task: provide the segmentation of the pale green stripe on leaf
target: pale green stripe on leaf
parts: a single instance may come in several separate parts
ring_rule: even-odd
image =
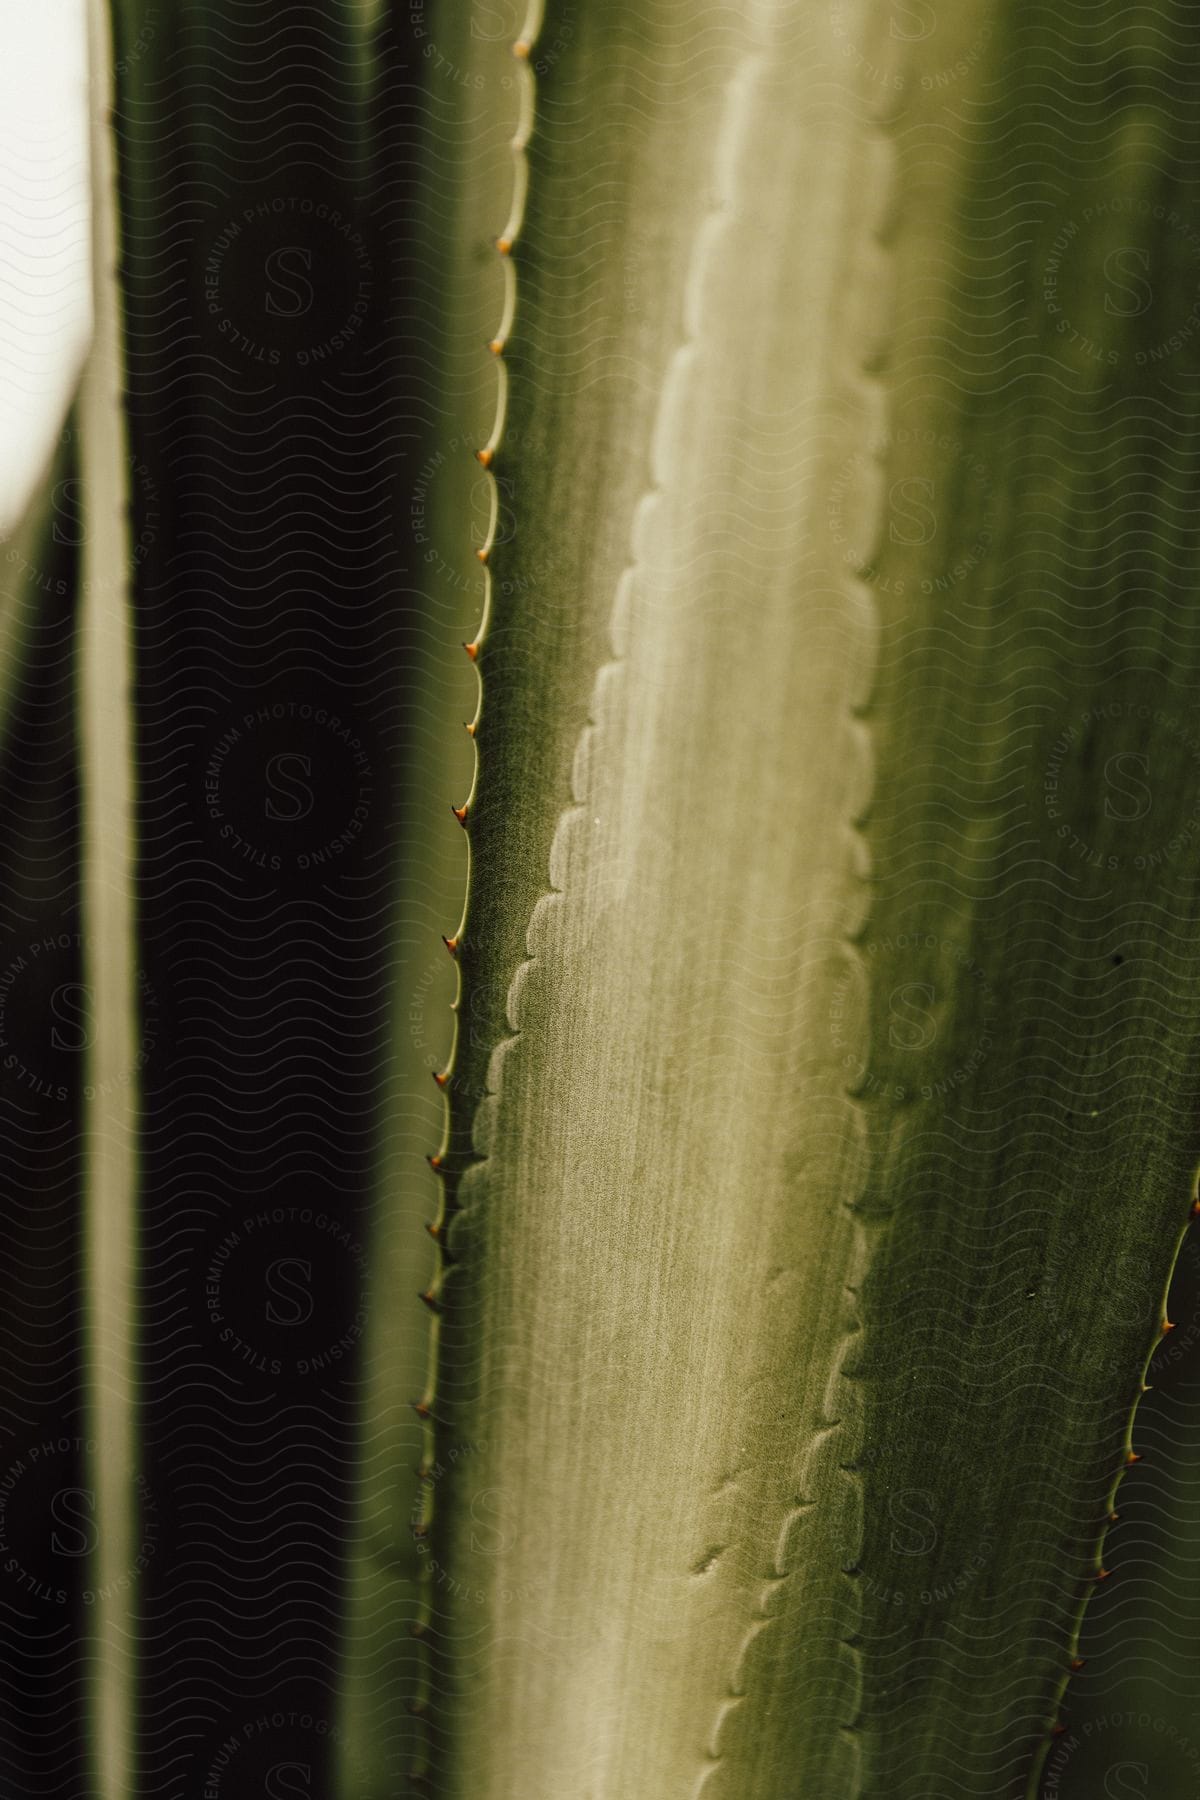
[[[483,648],[476,858],[463,947],[465,987],[499,982],[518,915],[494,916],[519,879],[490,860],[536,802],[553,832],[499,1043],[454,1232],[437,1406],[444,1419],[436,1537],[455,1580],[434,1594],[446,1658],[447,1793],[502,1795],[532,1769],[545,1792],[748,1794],[783,1770],[829,1793],[856,1779],[853,1560],[860,1537],[856,1485],[840,1466],[855,1442],[853,1386],[843,1380],[862,1245],[848,1207],[864,1180],[862,1124],[830,1021],[854,1044],[865,1028],[852,938],[867,911],[866,860],[854,827],[871,793],[870,748],[853,713],[868,697],[875,650],[871,601],[815,528],[829,480],[876,414],[877,394],[860,373],[887,165],[851,97],[812,52],[830,31],[806,6],[714,8],[707,29],[676,5],[612,9],[570,46],[539,100],[525,228],[516,252],[517,307],[501,473],[511,481],[514,534],[492,557],[493,610]],[[812,1639],[781,1708],[761,1650],[788,1598]],[[596,82],[591,133],[577,131],[572,106]],[[629,321],[621,290],[632,266],[639,308]]]
[[[138,1444],[135,1419],[137,1122],[133,742],[127,453],[123,406],[123,365],[115,150],[107,121],[112,91],[111,29],[105,0],[91,0],[88,13],[92,90],[93,286],[94,332],[79,401],[86,535],[82,556],[79,643],[79,706],[82,800],[82,900],[85,922],[85,979],[92,992],[94,1028],[86,1072],[84,1215],[84,1334],[88,1436],[96,1444],[90,1478],[94,1484],[97,1545],[88,1577],[97,1598],[88,1611],[88,1652],[95,1784],[100,1800],[126,1800],[133,1791],[133,1715],[136,1651],[129,1571],[134,1565]]]

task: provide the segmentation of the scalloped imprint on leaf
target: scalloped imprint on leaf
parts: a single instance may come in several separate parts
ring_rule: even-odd
[[[832,555],[820,527],[825,493],[844,459],[879,430],[879,385],[862,371],[881,256],[873,228],[888,199],[887,154],[844,84],[807,56],[808,7],[723,7],[703,40],[678,6],[650,8],[652,54],[620,7],[585,22],[537,95],[521,229],[512,246],[516,301],[495,470],[510,477],[514,532],[489,552],[490,601],[477,655],[482,691],[469,905],[456,950],[463,975],[456,1071],[483,1061],[488,1092],[467,1145],[452,1126],[442,1153],[455,1213],[440,1295],[430,1598],[434,1768],[452,1793],[745,1794],[785,1766],[820,1792],[848,1791],[857,1780],[854,1562],[861,1536],[856,1385],[848,1376],[865,1242],[853,1209],[866,1177],[864,1109],[851,1094],[843,1039],[865,1055],[864,973],[853,942],[868,912],[867,859],[857,827],[871,793],[871,753],[862,723],[876,656],[874,610],[867,586]],[[600,194],[605,170],[617,193],[586,259],[561,229],[569,186]],[[642,310],[627,324],[619,287],[584,315],[597,267],[618,268],[622,234],[640,249]],[[527,906],[514,938],[512,843],[543,844],[541,867],[521,856]],[[647,138],[671,154],[669,212]],[[573,478],[572,442],[611,483]],[[580,120],[594,108],[594,140],[581,167]],[[854,529],[870,532],[871,493],[855,503]]]

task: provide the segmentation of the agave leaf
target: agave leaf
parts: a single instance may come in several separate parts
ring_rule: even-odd
[[[1099,1541],[1132,1441],[1129,1424],[1191,1196],[1198,1149],[1196,895],[1200,744],[1196,731],[1195,545],[1180,507],[1196,457],[1196,251],[1180,148],[1190,132],[1186,45],[1169,8],[1100,9],[1066,23],[1049,8],[1026,6],[962,17],[963,45],[987,48],[953,107],[933,89],[934,46],[917,52],[901,152],[889,438],[883,460],[890,524],[871,571],[885,648],[871,708],[879,772],[870,828],[876,899],[863,947],[871,972],[873,1150],[865,1213],[880,1225],[863,1304],[867,1527],[862,1558],[864,1718],[874,1752],[867,1790],[926,1796],[1031,1794],[1071,1665],[1081,1610],[1105,1564],[1119,1606],[1120,1554]],[[934,536],[914,522],[914,495],[930,502]]]
[[[890,32],[865,7],[731,6],[696,17],[667,2],[579,13],[551,5],[533,52],[527,174],[518,160],[511,255],[516,297],[491,462],[498,486],[484,625],[468,907],[455,943],[462,983],[443,1166],[448,1260],[435,1286],[437,1363],[423,1491],[433,1757],[445,1794],[702,1792],[707,1796],[1025,1794],[1055,1711],[1190,1193],[1195,1147],[1195,761],[1181,701],[1196,673],[1175,583],[1194,555],[1172,493],[1193,426],[1193,401],[1145,372],[1180,323],[1188,260],[1154,216],[1135,244],[1092,232],[1073,280],[1102,363],[1026,304],[1052,249],[1051,212],[1099,213],[1095,172],[1051,161],[1064,94],[1038,87],[1037,52],[1064,52],[1044,8],[968,6],[939,35]],[[1100,173],[1136,203],[1171,164],[1171,126],[1148,122],[1130,98]],[[1089,277],[1125,248],[1147,249],[1156,278],[1147,308],[1095,307]],[[1064,83],[1087,149],[1099,147],[1088,83],[1106,53],[1108,16],[1088,23],[1078,91]],[[899,298],[883,369],[878,301],[892,272]],[[873,123],[854,72],[893,102]],[[1026,194],[1027,132],[1047,156]],[[888,60],[901,34],[915,38],[903,75]],[[474,71],[505,52],[481,34]],[[1120,581],[1146,597],[1129,624]],[[1153,771],[1152,807],[1130,784]]]
[[[415,449],[395,497],[398,528],[411,539],[416,625],[400,677],[398,707],[411,722],[397,810],[403,853],[392,938],[391,1033],[385,1125],[376,1171],[377,1206],[370,1252],[356,1477],[357,1511],[349,1554],[349,1588],[342,1688],[339,1790],[363,1800],[391,1800],[421,1750],[424,1728],[408,1709],[422,1683],[422,1654],[410,1631],[418,1615],[422,1555],[412,1527],[421,1507],[412,1476],[421,1461],[424,1428],[412,1408],[430,1373],[429,1314],[415,1296],[428,1285],[433,1249],[424,1228],[438,1213],[438,1182],[426,1159],[440,1132],[445,1107],[434,1078],[445,1081],[457,976],[439,938],[461,907],[467,860],[465,836],[450,811],[469,791],[475,756],[463,724],[474,712],[478,683],[461,647],[479,621],[483,575],[474,552],[486,524],[489,482],[472,452],[486,441],[495,409],[496,370],[481,348],[503,304],[501,270],[482,280],[477,252],[511,188],[510,139],[518,113],[513,87],[484,93],[453,78],[469,53],[470,18],[465,8],[437,33],[445,66],[425,55],[405,19],[388,42],[399,61],[381,94],[390,112],[398,84],[421,98],[405,131],[377,117],[379,135],[399,152],[413,189],[413,261],[421,276],[402,296],[407,323],[420,348],[422,382],[408,400],[403,427]],[[453,148],[466,140],[472,144],[471,181]]]
[[[123,319],[117,274],[120,247],[114,149],[108,122],[113,90],[111,28],[107,0],[92,0],[87,12],[90,61],[93,267],[93,334],[80,394],[81,466],[87,527],[82,556],[79,632],[79,704],[85,976],[91,995],[93,1022],[87,1067],[83,1198],[85,1291],[83,1299],[86,1400],[96,1529],[91,1584],[90,1681],[94,1788],[106,1800],[121,1800],[133,1790],[133,1705],[136,1645],[129,1571],[136,1564],[137,1119],[136,1053],[138,1044],[134,898],[134,778],[128,456],[123,405]]]
[[[114,0],[117,135],[137,618],[136,729],[144,780],[139,810],[138,957],[158,1006],[143,1079],[145,1166],[140,1202],[144,1273],[142,1471],[158,1537],[136,1587],[145,1652],[139,1686],[139,1759],[147,1778],[209,1787],[239,1748],[227,1782],[261,1786],[274,1762],[302,1756],[325,1785],[337,1743],[331,1705],[351,1515],[361,1280],[385,1037],[395,817],[392,784],[408,731],[396,680],[422,630],[392,505],[410,486],[405,165],[387,164],[372,199],[361,8],[339,0],[274,9],[203,0],[174,9]],[[256,1718],[303,1718],[278,1754]],[[281,1273],[308,1288],[294,1307],[273,1305]],[[392,143],[403,142],[408,105],[403,93],[387,110]]]
[[[507,401],[493,466],[512,519],[489,553],[490,603],[477,657],[482,695],[449,1141],[453,1271],[444,1282],[431,1495],[437,1557],[435,1693],[449,1739],[447,1791],[507,1792],[522,1762],[550,1790],[659,1793],[721,1770],[747,1658],[785,1584],[826,1627],[807,1668],[809,1730],[787,1744],[794,1776],[831,1793],[853,1781],[856,1669],[843,1640],[857,1618],[844,1547],[857,1541],[855,1482],[842,1471],[853,1402],[839,1376],[855,1327],[851,1293],[861,1246],[851,1207],[864,1179],[862,1107],[849,1096],[830,1020],[856,1045],[864,1027],[853,938],[866,912],[865,856],[855,826],[870,793],[869,744],[853,713],[868,699],[876,642],[870,595],[815,528],[837,467],[877,429],[878,384],[857,369],[871,340],[872,216],[887,199],[887,157],[819,62],[807,8],[719,8],[702,35],[678,6],[547,17],[541,39],[562,44],[540,72],[525,212],[515,250],[517,309],[506,351]],[[474,1165],[458,1188],[474,1098],[494,1043]],[[767,1736],[754,1754],[773,1767],[781,1746]]]

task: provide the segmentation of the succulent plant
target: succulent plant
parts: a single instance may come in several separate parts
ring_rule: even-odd
[[[89,516],[81,622],[82,882],[98,955],[86,1186],[87,1362],[105,1586],[136,1557],[134,1471],[213,1465],[138,1609],[120,1583],[95,1620],[97,1793],[154,1792],[188,1678],[204,1768],[223,1770],[243,1742],[221,1708],[245,1657],[274,1655],[313,1719],[340,1694],[330,1762],[345,1800],[424,1790],[454,1800],[515,1796],[1038,1800],[1065,1699],[1123,1473],[1140,1458],[1135,1414],[1196,1193],[1200,781],[1192,482],[1200,369],[1191,142],[1195,73],[1189,26],[1173,4],[1054,9],[1037,0],[875,8],[864,0],[581,0],[288,9],[280,43],[235,0],[183,8],[183,45],[143,0],[116,3],[115,180],[98,132],[97,342],[80,407]],[[174,795],[204,764],[175,755],[183,669],[212,682],[197,744],[246,705],[339,704],[386,775],[361,857],[332,873],[225,862]],[[279,1180],[367,1254],[342,1285],[355,1322],[338,1379],[200,1361],[198,1411],[174,1417],[205,1254]],[[207,957],[236,1002],[181,1015],[179,1065],[133,1083],[141,947],[177,993]],[[315,239],[269,233],[285,177],[372,266],[359,326]],[[282,305],[257,341],[239,326],[268,258],[329,329],[299,354]],[[274,84],[291,56],[306,95],[277,137]],[[237,957],[279,958],[298,1000],[261,974],[240,990]],[[270,1562],[274,1496],[288,1529],[312,1563]],[[294,510],[275,511],[271,475],[299,442]],[[261,1106],[243,1170],[212,1146]],[[270,1592],[242,1567],[260,1549],[285,1594],[283,1648]],[[169,541],[137,555],[151,490]],[[262,1062],[241,1062],[236,1023],[266,1038]],[[155,1663],[133,1700],[138,1637]],[[455,983],[453,1036],[433,1022]]]
[[[524,63],[513,211],[493,210],[505,273],[498,417],[481,450],[498,489],[481,622],[470,647],[480,677],[466,913],[452,940],[462,977],[438,1172],[445,1185],[424,1474],[431,1765],[445,1793],[543,1791],[1025,1795],[1054,1725],[1130,1435],[1130,1420],[1193,1193],[1195,760],[1174,535],[1191,406],[1157,364],[1191,303],[1170,186],[1172,122],[1148,127],[1134,97],[1161,77],[1160,37],[1033,8],[969,7],[927,31],[862,7],[724,7],[641,6],[549,10]],[[455,59],[503,106],[505,46],[463,33]],[[1082,67],[1123,68],[1130,95],[1104,108],[1059,69],[1068,48]],[[1088,152],[1054,161],[1060,116],[1037,84],[1039,50]],[[867,120],[855,62],[888,101]],[[1096,272],[1145,283],[1096,299]]]

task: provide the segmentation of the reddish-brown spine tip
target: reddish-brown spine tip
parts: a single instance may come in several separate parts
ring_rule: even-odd
[[[1194,1217],[1200,1217],[1200,1196],[1197,1196],[1194,1200],[1192,1205],[1191,1212]]]
[[[468,818],[468,807],[465,805],[460,808],[452,805],[451,810],[461,826],[466,827]]]
[[[464,727],[469,737],[474,738],[476,734],[476,727],[474,722],[464,722]]]
[[[1102,1582],[1110,1578],[1112,1572],[1102,1567],[1093,1575],[1092,1579],[1097,1582]]]
[[[456,956],[459,948],[459,941],[457,935],[448,937],[443,934],[442,940],[451,956]]]
[[[1131,1450],[1126,1454],[1125,1461],[1126,1466],[1132,1466],[1143,1461],[1142,1455]]]
[[[473,662],[476,661],[479,653],[479,644],[476,642],[464,642],[463,647],[469,657]]]
[[[1060,1737],[1066,1733],[1068,1727],[1064,1724],[1059,1722],[1054,1724],[1051,1730],[1052,1737]]]
[[[425,1227],[426,1231],[435,1242],[440,1240],[442,1233],[442,1229],[439,1221],[428,1221]]]
[[[431,1071],[434,1082],[441,1089],[445,1089],[448,1083],[449,1077],[448,1072],[440,1072],[435,1070]]]
[[[488,347],[493,355],[498,356],[502,354],[505,347],[504,340],[495,337],[490,343]]]
[[[520,60],[527,60],[531,52],[531,44],[526,40],[522,39],[515,42],[512,48],[512,52],[515,57]]]
[[[1072,1659],[1069,1666],[1072,1673],[1079,1673],[1085,1666],[1085,1659],[1077,1657]]]
[[[494,453],[491,448],[486,446],[475,452],[476,459],[485,469],[489,467],[493,460]]]
[[[419,1293],[419,1297],[424,1304],[432,1311],[440,1314],[442,1310],[441,1304],[435,1294],[430,1290],[426,1290]]]
[[[1108,1523],[1114,1523],[1118,1521],[1120,1516],[1118,1510],[1111,1510],[1108,1515]]]
[[[428,1535],[428,1524],[422,1521],[412,1524],[412,1534],[415,1540],[424,1540]]]
[[[423,1420],[429,1419],[431,1415],[431,1408],[429,1402],[424,1399],[411,1402],[414,1411],[419,1418]]]
[[[488,549],[485,547],[476,548],[475,554],[478,561],[482,564],[486,564],[488,556]]]
[[[426,1159],[430,1167],[436,1172],[440,1172],[443,1166],[443,1161],[440,1153],[427,1153]]]
[[[414,1471],[419,1482],[426,1482],[432,1477],[432,1469],[430,1465],[426,1463],[421,1463]]]
[[[1176,1322],[1164,1318],[1161,1329],[1164,1336],[1176,1329]]]
[[[512,249],[512,240],[505,236],[501,236],[496,241],[496,249],[502,256],[506,256],[510,254]]]

